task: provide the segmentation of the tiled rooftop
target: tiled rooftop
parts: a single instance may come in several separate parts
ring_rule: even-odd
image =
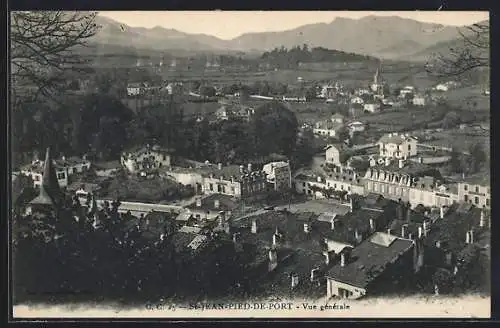
[[[386,265],[406,252],[415,244],[411,241],[397,238],[383,233],[378,232],[353,249],[351,253],[348,257],[346,265],[343,267],[339,264],[335,265],[328,271],[327,276],[338,281],[362,288],[366,287],[382,273]]]
[[[381,143],[387,144],[390,143],[398,144],[398,145],[402,143],[408,139],[412,138],[411,136],[402,134],[386,134],[380,138],[378,142]]]
[[[231,211],[237,208],[238,206],[236,199],[230,196],[221,194],[212,194],[201,199],[201,205],[202,206],[198,207],[196,201],[186,206],[187,209],[192,210],[217,211]],[[219,201],[219,206],[217,209],[215,206],[215,201]]]

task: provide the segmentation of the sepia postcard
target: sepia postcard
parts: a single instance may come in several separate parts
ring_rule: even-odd
[[[238,318],[490,318],[490,233],[491,213],[490,152],[490,58],[489,13],[438,10],[386,12],[348,11],[78,11],[15,11],[10,14],[11,219],[9,223],[12,319],[55,318],[163,318],[169,319]]]

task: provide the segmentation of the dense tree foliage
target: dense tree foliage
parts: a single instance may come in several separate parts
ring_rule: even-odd
[[[297,68],[301,63],[318,62],[353,62],[364,61],[371,58],[370,57],[336,50],[332,50],[321,47],[317,47],[310,49],[305,43],[302,47],[298,46],[292,47],[291,49],[287,49],[284,47],[272,49],[272,51],[266,52],[261,56],[261,60],[275,67],[285,69]]]

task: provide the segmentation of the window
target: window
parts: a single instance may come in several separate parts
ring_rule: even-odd
[[[464,190],[467,191],[468,189],[468,185],[464,185]]]
[[[209,184],[209,187],[210,191],[213,191],[213,184]]]
[[[340,186],[341,190],[344,190],[344,185],[342,185]]]
[[[464,201],[467,202],[468,200],[468,195],[464,195]]]
[[[486,200],[486,206],[490,206],[490,200],[488,197]]]
[[[479,204],[479,197],[475,196],[477,197],[474,197],[474,202],[476,205]]]
[[[34,181],[40,181],[40,175],[33,175]]]
[[[72,169],[72,173],[75,174],[77,173],[77,168],[76,167]]]
[[[235,194],[235,187],[231,187],[231,193],[234,194]]]
[[[411,151],[411,144],[408,144],[408,151]]]
[[[164,153],[163,157],[163,161],[164,161],[168,158],[167,157]]]
[[[66,177],[65,173],[63,171],[62,173],[58,173],[57,175],[57,179],[60,180],[65,179]]]
[[[475,188],[475,192],[478,193],[479,193],[479,188],[477,185]]]
[[[222,192],[225,193],[226,192],[225,187],[226,186],[222,186]]]
[[[378,184],[374,183],[374,188],[373,188],[375,192],[378,192]]]
[[[304,183],[303,181],[303,187],[307,186],[306,185],[305,181]]]
[[[351,187],[348,186],[347,189],[349,191],[351,191]]]

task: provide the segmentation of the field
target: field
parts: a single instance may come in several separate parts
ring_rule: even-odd
[[[446,130],[442,132],[436,132],[434,136],[438,139],[428,143],[430,144],[439,146],[454,147],[458,150],[463,151],[468,151],[470,146],[479,143],[483,145],[483,149],[489,156],[490,152],[490,132],[478,129],[467,129],[463,130],[457,129],[452,130]]]
[[[482,93],[482,89],[478,86],[469,86],[467,87],[459,88],[450,90],[444,94],[446,100],[451,106],[466,109],[475,111],[480,110],[490,110],[490,96],[484,95]]]

